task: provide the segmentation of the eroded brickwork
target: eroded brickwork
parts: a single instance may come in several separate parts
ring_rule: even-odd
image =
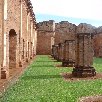
[[[93,40],[94,52],[94,56],[97,57],[102,57],[102,27],[98,27],[96,30],[96,34],[94,35]]]
[[[1,6],[0,5],[2,12],[0,12],[1,21],[0,22],[0,26],[4,25],[3,26],[3,30],[0,29],[0,36],[3,35],[2,37],[3,39],[3,43],[0,39],[0,47],[2,47],[2,49],[0,49],[1,50],[0,53],[1,54],[3,59],[0,59],[0,65],[4,65],[2,66],[2,70],[1,72],[6,75],[1,77],[4,78],[5,78],[8,76],[5,74],[9,73],[9,68],[15,68],[22,67],[25,63],[27,58],[27,62],[31,59],[33,58],[36,53],[36,42],[37,36],[36,21],[35,17],[30,0],[29,1],[23,0],[4,0],[3,4]],[[1,15],[1,13],[4,16],[3,18]],[[0,28],[2,28],[1,26]],[[3,50],[3,54],[2,52]],[[2,22],[4,23],[1,23]],[[0,38],[1,39],[1,36]]]
[[[58,23],[56,23],[55,28],[55,44],[62,43],[66,40],[74,40],[75,39],[76,29],[76,25],[68,22],[69,21],[62,21]]]
[[[76,47],[75,50],[76,50],[75,53],[76,58],[75,59],[75,68],[73,70],[72,74],[75,76],[81,77],[85,75],[86,76],[92,76],[96,75],[95,69],[92,67],[93,61],[93,55],[92,40],[92,34],[90,33],[77,33],[76,37],[76,41],[75,46]]]
[[[54,41],[51,41],[55,34],[55,24],[53,20],[51,20],[49,21],[39,22],[37,25],[38,29],[37,38],[37,54],[41,54],[45,55],[43,54],[47,55],[51,54],[51,49],[52,43],[50,43]]]

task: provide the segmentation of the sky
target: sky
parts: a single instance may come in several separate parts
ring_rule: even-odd
[[[78,25],[80,23],[87,23],[97,27],[100,26],[102,26],[102,0],[31,0],[32,4],[33,4],[33,8],[36,18],[37,22],[40,22],[48,20],[55,20],[55,22],[65,21],[69,21],[71,23]]]

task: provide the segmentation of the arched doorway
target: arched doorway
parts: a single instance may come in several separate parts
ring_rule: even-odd
[[[16,33],[14,29],[11,29],[9,33],[9,68],[16,68],[16,53],[17,41],[17,37]]]

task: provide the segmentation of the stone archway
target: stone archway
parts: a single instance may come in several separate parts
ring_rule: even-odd
[[[9,68],[16,68],[16,56],[17,42],[17,37],[16,33],[14,29],[11,29],[9,33]]]

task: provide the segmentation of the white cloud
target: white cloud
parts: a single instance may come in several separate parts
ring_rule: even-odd
[[[33,5],[34,11],[37,14],[50,14],[60,16],[71,17],[80,18],[91,19],[98,20],[102,20],[102,0],[31,0]]]

